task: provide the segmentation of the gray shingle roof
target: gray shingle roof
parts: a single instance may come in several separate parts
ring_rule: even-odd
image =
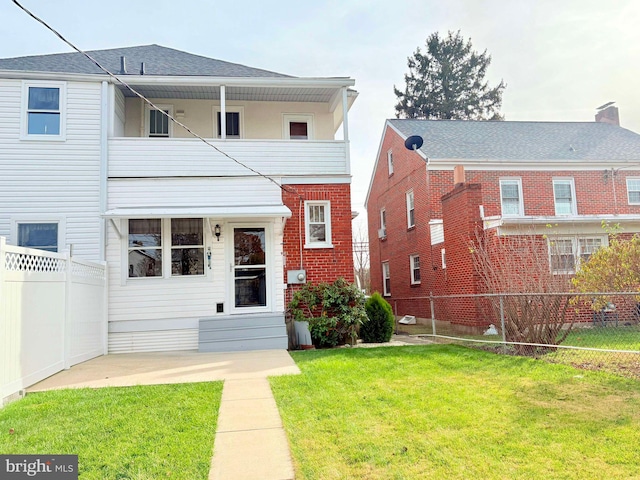
[[[91,51],[87,52],[112,73],[121,74],[121,56],[126,57],[127,73],[139,75],[141,63],[145,62],[145,75],[164,76],[192,76],[282,78],[290,76],[197,55],[153,44],[151,45]],[[105,74],[79,52],[0,59],[0,70],[15,70],[39,72],[47,72],[89,74]]]
[[[412,135],[421,135],[425,142],[420,149],[429,159],[542,160],[594,161],[603,160],[640,160],[640,135],[620,127],[608,124],[595,122],[537,122],[417,120],[393,119],[388,122],[399,131],[405,138]]]

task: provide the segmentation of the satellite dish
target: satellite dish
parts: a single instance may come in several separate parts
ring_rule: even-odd
[[[423,141],[422,137],[417,135],[415,135],[408,137],[405,141],[405,146],[408,150],[412,150],[414,151],[418,149],[423,145]]]

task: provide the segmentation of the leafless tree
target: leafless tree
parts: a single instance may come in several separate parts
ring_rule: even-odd
[[[369,250],[368,236],[364,226],[360,223],[353,231],[353,251],[355,275],[360,288],[364,290],[365,293],[370,293],[370,273]]]

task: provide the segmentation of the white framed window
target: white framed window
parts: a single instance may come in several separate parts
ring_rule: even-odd
[[[23,82],[23,100],[21,135],[21,139],[46,140],[65,140],[65,130],[66,82]]]
[[[331,237],[331,222],[330,201],[305,201],[305,248],[332,248]]]
[[[606,235],[604,236],[580,236],[553,238],[548,238],[549,257],[551,270],[555,274],[571,274],[575,273],[581,263],[586,262],[593,253],[600,247],[608,244],[608,239]]]
[[[501,208],[502,216],[524,216],[524,209],[522,191],[522,184],[520,178],[505,178],[500,180],[500,188]]]
[[[414,197],[414,193],[412,190],[406,193],[407,222],[407,228],[411,228],[415,226],[415,218]]]
[[[127,246],[128,278],[157,277],[163,278],[187,276],[205,276],[204,257],[204,223],[202,218],[157,219],[130,219],[128,223]]]
[[[626,178],[628,198],[628,203],[632,205],[640,205],[640,178]]]
[[[285,139],[298,140],[310,140],[314,138],[313,115],[309,114],[283,114],[283,135]]]
[[[244,138],[244,107],[240,106],[226,106],[225,111],[225,138],[238,139]],[[221,110],[219,106],[214,107],[215,131],[214,133],[216,138],[223,138],[222,133]]]
[[[15,227],[16,231],[16,246],[32,248],[53,252],[59,252],[61,243],[60,238],[61,232],[59,222],[20,221],[16,221]]]
[[[386,230],[386,211],[383,207],[380,211],[380,228],[378,233],[378,237],[381,238],[386,238],[387,233]]]
[[[575,198],[575,186],[573,178],[560,178],[556,179],[553,179],[553,185],[555,209],[555,214],[559,216],[570,215],[577,215],[577,211]]]
[[[412,285],[420,284],[421,282],[420,259],[420,255],[411,255],[410,258],[411,282]]]
[[[146,104],[145,113],[145,132],[147,137],[158,138],[167,138],[173,136],[173,123],[166,114],[173,115],[173,105],[163,105],[157,104],[159,111]]]
[[[442,248],[441,251],[441,261],[442,269],[446,269],[446,252],[445,248]]]
[[[383,295],[386,296],[390,296],[391,294],[390,273],[390,269],[389,262],[383,262],[382,265],[383,287]]]
[[[388,175],[391,176],[394,172],[393,158],[393,154],[392,150],[389,150],[387,153],[388,171]]]

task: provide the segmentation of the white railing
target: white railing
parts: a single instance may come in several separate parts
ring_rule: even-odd
[[[116,137],[109,140],[109,177],[190,176],[235,176],[252,174],[248,170],[213,148],[197,139]],[[207,140],[223,152],[247,166],[263,174],[273,176],[330,175],[346,175],[350,174],[347,156],[347,142],[340,141],[243,140]]]
[[[106,353],[107,317],[106,303],[107,281],[106,265],[73,258],[67,253],[54,253],[7,245],[4,236],[0,239],[0,405],[26,388],[51,375],[76,364]]]

